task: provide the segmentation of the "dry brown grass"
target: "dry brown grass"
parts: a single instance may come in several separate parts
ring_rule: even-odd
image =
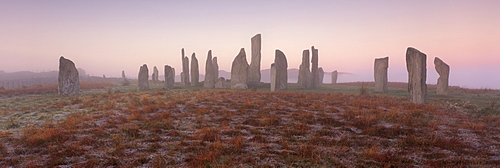
[[[418,105],[409,103],[400,98],[365,95],[284,93],[276,93],[253,91],[244,92],[226,91],[153,91],[149,92],[88,94],[73,98],[59,99],[43,104],[26,107],[19,107],[3,110],[20,110],[37,111],[44,109],[57,111],[68,110],[73,113],[63,119],[45,123],[37,126],[25,126],[0,132],[0,165],[20,167],[49,167],[60,166],[89,167],[138,167],[233,167],[244,166],[267,167],[346,167],[350,166],[363,167],[448,167],[468,165],[483,167],[493,167],[497,165],[500,151],[499,116],[455,112],[436,105]]]

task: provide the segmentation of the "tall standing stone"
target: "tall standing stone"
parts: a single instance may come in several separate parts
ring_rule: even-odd
[[[216,80],[215,75],[214,62],[213,62],[211,50],[208,51],[208,52],[205,69],[205,74],[204,87],[207,88],[214,88],[215,86]]]
[[[287,61],[285,54],[281,51],[276,49],[275,54],[274,67],[273,65],[270,67],[275,69],[275,75],[271,74],[271,81],[273,81],[274,79],[275,83],[274,88],[271,88],[272,91],[284,90],[287,89],[287,84],[288,80],[287,71],[288,66]]]
[[[427,92],[426,77],[426,54],[421,52],[416,49],[409,47],[406,52],[406,59],[408,75],[408,89],[411,95],[411,102],[418,104],[424,104],[426,101]]]
[[[331,75],[332,80],[331,81],[332,84],[336,84],[337,82],[338,77],[338,73],[337,70],[334,70]]]
[[[195,55],[195,53],[193,53],[191,57],[191,84],[192,86],[196,86],[199,82],[199,66],[198,61]]]
[[[271,80],[270,78],[270,85],[271,89],[270,87],[271,92],[277,91],[278,90],[277,85],[277,72],[276,65],[277,64],[273,63],[271,65],[270,74],[271,72],[270,76]]]
[[[58,85],[58,94],[61,95],[67,96],[68,95],[78,95],[79,93],[80,86],[79,77],[79,73],[75,65],[72,61],[61,56],[59,60],[59,64]]]
[[[312,55],[311,64],[312,62],[311,75],[311,88],[317,88],[318,86],[318,80],[319,76],[318,71],[318,60],[319,62],[318,53],[318,49],[314,49],[316,48],[313,46],[311,48]]]
[[[185,70],[184,66],[185,68],[185,61],[184,56],[185,58],[185,52],[183,47],[181,50],[181,68],[182,66],[180,73],[181,71],[180,75],[181,77],[180,81],[181,79],[181,84],[184,85],[185,85],[186,81],[185,80],[184,68]]]
[[[159,81],[158,77],[159,79],[159,72],[156,66],[154,66],[153,70],[152,79],[153,83],[155,83]]]
[[[257,34],[251,38],[251,55],[252,55],[251,59],[251,63],[249,67],[248,73],[248,81],[251,82],[260,82],[261,78],[261,74],[260,70],[261,66],[260,67],[261,59],[261,34]]]
[[[144,91],[149,90],[149,80],[148,82],[149,75],[148,68],[146,64],[143,64],[140,68],[138,76],[138,91]]]
[[[219,78],[219,68],[218,64],[217,57],[213,57],[212,61],[214,70],[214,76],[215,80],[218,80]]]
[[[447,64],[439,58],[437,57],[435,57],[434,62],[435,68],[437,72],[439,75],[439,77],[437,81],[437,94],[441,95],[445,95],[448,94],[449,79],[449,75],[450,69],[449,65]]]
[[[174,86],[175,80],[174,82],[175,76],[175,72],[174,68],[170,67],[169,65],[165,65],[164,68],[165,85],[166,88],[168,89],[172,89]]]
[[[231,89],[248,89],[248,84],[247,86],[248,80],[248,67],[249,67],[248,63],[246,59],[246,54],[244,48],[241,48],[239,54],[237,55],[232,63],[231,72]]]
[[[322,67],[318,68],[318,84],[322,84],[323,83],[324,75],[324,71]]]
[[[387,57],[383,57],[385,58],[379,58],[375,59],[374,66],[374,72],[375,88],[375,92],[387,92],[388,90],[388,64],[389,58]]]
[[[311,80],[310,73],[311,75],[310,68],[310,62],[309,50],[304,50],[302,56],[302,62],[299,68],[298,84],[300,85],[302,89],[309,89],[310,87],[311,82],[309,81]]]
[[[182,57],[181,56],[182,61],[182,65],[181,80],[181,84],[184,85],[190,85],[189,77],[190,79],[189,70],[189,58],[186,56],[185,55],[184,49],[183,47],[181,51]]]

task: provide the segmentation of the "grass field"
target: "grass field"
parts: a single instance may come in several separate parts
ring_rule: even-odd
[[[429,104],[417,105],[409,102],[405,83],[390,83],[389,93],[372,93],[373,83],[349,83],[333,85],[322,85],[319,89],[301,90],[294,84],[289,85],[290,89],[282,92],[270,92],[266,85],[246,91],[239,91],[177,86],[172,90],[164,90],[161,84],[153,84],[149,92],[136,92],[136,86],[120,86],[107,83],[83,83],[81,95],[73,97],[58,96],[53,85],[22,89],[0,91],[0,165],[19,167],[211,167],[449,167],[496,167],[500,162],[500,104],[500,91],[487,89],[466,89],[450,86],[450,95],[435,95],[434,86],[429,86]]]

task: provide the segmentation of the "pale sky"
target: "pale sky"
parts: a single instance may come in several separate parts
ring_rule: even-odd
[[[164,65],[173,66],[179,75],[181,67],[180,49],[184,47],[188,56],[195,52],[199,61],[200,70],[203,74],[208,50],[212,50],[214,56],[218,57],[220,69],[229,71],[232,61],[243,46],[247,52],[247,59],[250,64],[250,38],[258,33],[262,34],[262,56],[261,69],[268,69],[274,60],[275,49],[281,49],[287,57],[289,68],[298,68],[301,60],[302,50],[308,49],[313,45],[319,49],[320,66],[327,72],[335,70],[352,73],[361,81],[373,81],[373,62],[375,58],[389,56],[389,81],[406,81],[405,52],[407,47],[414,47],[427,54],[428,84],[436,83],[437,76],[433,62],[435,56],[439,57],[451,67],[450,84],[475,88],[500,88],[500,1],[494,0],[439,0],[403,1],[399,0],[373,1],[332,0],[316,1],[285,0],[259,1],[228,0],[224,1],[179,1],[175,0],[149,1],[118,1],[96,0],[81,1],[13,0],[0,0],[0,69],[7,72],[22,71],[46,71],[58,69],[58,58],[62,55],[74,61],[77,67],[85,69],[88,74],[98,76],[119,77],[123,69],[129,77],[136,77],[142,64],[147,64],[150,69],[154,66],[158,67],[162,75]]]

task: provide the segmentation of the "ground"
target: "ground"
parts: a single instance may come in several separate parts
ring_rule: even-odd
[[[290,90],[279,92],[269,92],[265,84],[246,91],[239,91],[177,86],[172,90],[164,90],[161,84],[152,84],[151,91],[137,92],[135,86],[123,86],[105,83],[82,83],[82,95],[70,97],[59,97],[54,91],[55,86],[40,86],[15,90],[0,90],[0,165],[17,167],[317,167],[496,167],[500,162],[500,108],[495,102],[500,99],[500,91],[487,89],[467,89],[452,87],[449,95],[435,95],[430,85],[428,105],[420,105],[409,103],[404,83],[391,83],[388,93],[372,93],[372,83],[329,84],[313,90],[299,90],[297,85],[290,84]]]

